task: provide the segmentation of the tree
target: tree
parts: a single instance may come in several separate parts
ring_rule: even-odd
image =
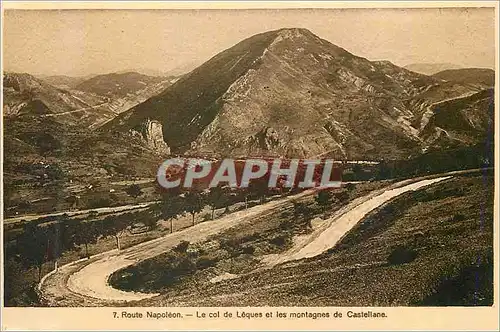
[[[158,211],[162,219],[170,221],[170,228],[171,234],[173,231],[173,220],[179,216],[184,214],[183,205],[183,199],[178,195],[170,193],[165,193],[162,195],[162,199],[160,203],[152,207],[153,211]]]
[[[315,202],[320,206],[323,212],[325,211],[328,206],[332,203],[331,198],[332,200],[332,194],[330,191],[326,190],[323,190],[319,191],[315,198]]]
[[[269,192],[268,179],[265,178],[267,177],[260,177],[262,178],[252,179],[250,182],[248,188],[248,192],[255,195],[259,198],[261,204],[265,202],[265,198],[268,194]]]
[[[207,204],[211,207],[211,217],[212,221],[214,219],[215,209],[220,207],[225,206],[228,200],[226,195],[227,195],[226,191],[220,186],[218,186],[210,189],[209,193],[206,197]]]
[[[136,220],[141,220],[141,221],[147,228],[147,232],[152,230],[156,228],[158,220],[157,216],[155,212],[151,210],[146,210],[148,211],[139,211],[132,215],[133,219]]]
[[[120,244],[120,236],[123,234],[130,223],[131,217],[129,220],[122,215],[117,216],[109,216],[103,219],[102,223],[102,233],[101,231],[102,236],[112,236],[115,238],[117,249],[119,250],[121,249]]]
[[[42,267],[47,257],[48,241],[48,237],[47,230],[32,222],[25,224],[22,235],[17,240],[23,265],[26,267],[36,266],[38,270],[38,281],[41,281]]]
[[[251,194],[248,187],[247,188],[242,187],[238,189],[238,194],[236,195],[236,199],[239,201],[244,201],[245,205],[245,209],[248,209],[248,199]]]
[[[33,292],[33,283],[27,278],[20,278],[26,271],[22,264],[13,257],[8,257],[6,254],[6,258],[4,261],[4,300],[5,306],[36,306],[35,300],[37,296],[30,296]]]
[[[58,260],[61,256],[65,249],[65,247],[69,247],[73,245],[73,238],[65,239],[65,233],[66,229],[64,225],[61,221],[55,221],[57,222],[52,222],[45,226],[47,234],[48,239],[47,250],[47,261],[54,261],[54,270],[57,270],[58,266],[57,267]]]
[[[393,168],[385,161],[383,160],[379,163],[376,178],[378,180],[383,180],[388,179],[393,177]]]
[[[193,226],[195,225],[195,215],[200,212],[202,211],[204,204],[202,195],[198,192],[194,191],[191,191],[187,193],[186,192],[184,201],[185,211],[191,214],[192,218]]]
[[[78,207],[79,200],[79,196],[75,195],[71,195],[66,198],[66,202],[69,204],[71,210],[73,209],[77,209]]]
[[[350,196],[349,196],[348,192],[344,191],[342,191],[337,193],[336,192],[335,197],[336,199],[341,202],[344,203],[348,201]]]
[[[133,184],[128,187],[125,190],[128,195],[134,198],[136,198],[142,195],[143,193],[139,185],[135,184]]]
[[[358,181],[364,180],[364,171],[360,164],[355,164],[352,166],[352,170],[353,174],[355,180]]]
[[[75,249],[76,241],[76,230],[74,226],[72,225],[72,221],[67,217],[63,217],[59,222],[61,226],[60,231],[60,238],[62,246],[62,250],[71,250]]]
[[[43,263],[50,261],[54,261],[54,269],[57,269],[58,260],[64,251],[73,249],[75,244],[75,238],[77,231],[72,228],[68,220],[66,215],[62,215],[60,220],[49,220],[42,222],[39,220],[25,224],[22,235],[17,240],[17,245],[19,252],[19,256],[23,265],[26,267],[36,266],[38,271],[38,280],[41,279]]]
[[[293,201],[293,213],[295,221],[308,223],[310,227],[310,220],[313,214],[313,211],[310,206],[303,202],[299,202]]]
[[[86,221],[82,222],[78,222],[74,225],[76,230],[75,243],[78,245],[85,245],[85,254],[87,258],[90,258],[88,250],[88,244],[96,242],[99,234],[97,227],[97,223],[94,221]]]

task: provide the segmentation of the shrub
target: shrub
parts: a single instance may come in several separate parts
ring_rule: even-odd
[[[139,185],[135,184],[133,184],[131,185],[125,189],[125,192],[130,196],[134,198],[136,198],[142,195],[143,193]]]
[[[286,241],[286,240],[284,236],[279,236],[274,238],[268,241],[270,242],[270,243],[277,246],[281,246],[285,245]]]
[[[451,221],[455,222],[460,221],[462,221],[466,219],[466,217],[462,214],[455,214],[451,219]]]
[[[347,185],[346,183],[345,189],[346,187],[347,191],[351,191],[355,189],[356,185],[352,183],[348,183]]]
[[[175,246],[172,250],[179,253],[186,253],[187,250],[190,244],[190,242],[188,241],[182,241],[176,246]]]
[[[214,259],[210,258],[206,256],[203,256],[199,258],[196,263],[196,268],[202,270],[200,269],[205,269],[210,267],[215,266],[215,265],[217,261]]]
[[[413,249],[402,246],[398,246],[393,249],[388,258],[388,263],[391,265],[398,265],[408,263],[414,261],[417,256],[417,252]]]
[[[422,190],[419,190],[411,192],[412,200],[416,201],[421,202],[429,201],[429,194],[426,192]]]
[[[87,204],[89,208],[96,208],[107,207],[111,205],[112,203],[111,199],[108,197],[103,196],[101,197],[95,197],[89,198]]]
[[[247,254],[251,255],[255,252],[255,248],[252,246],[245,246],[247,247],[243,247],[242,250],[243,254]]]

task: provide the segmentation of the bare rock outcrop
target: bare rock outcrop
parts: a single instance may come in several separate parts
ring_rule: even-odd
[[[135,136],[139,136],[146,146],[157,153],[163,155],[170,155],[170,147],[165,142],[163,138],[163,126],[159,121],[147,119],[147,121],[143,124],[139,130],[131,130],[131,133]]]

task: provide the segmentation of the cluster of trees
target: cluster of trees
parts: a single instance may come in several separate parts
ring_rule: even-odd
[[[195,223],[195,216],[203,210],[205,206],[209,206],[211,210],[209,219],[215,219],[215,210],[225,208],[228,212],[228,206],[241,202],[245,202],[245,208],[248,208],[249,200],[257,200],[261,204],[265,202],[267,197],[278,194],[294,194],[304,189],[294,188],[269,188],[267,180],[263,179],[255,181],[251,181],[247,189],[239,188],[233,191],[229,187],[219,186],[203,191],[198,191],[192,190],[187,192],[173,191],[163,192],[161,201],[154,208],[157,212],[159,218],[170,221],[170,230],[173,231],[173,221],[180,216],[187,214],[191,216],[193,226]],[[345,191],[335,193],[329,190],[322,190],[317,193],[315,200],[324,213],[334,201],[344,202],[349,199],[349,194]]]
[[[376,165],[366,165],[354,164],[349,173],[343,175],[343,181],[364,181],[394,179],[402,179],[460,170],[480,168],[486,169],[494,167],[494,147],[492,139],[485,139],[484,142],[475,145],[462,147],[451,147],[444,150],[440,149],[431,149],[425,153],[417,155],[411,158],[400,160],[382,160]]]
[[[116,245],[120,250],[120,236],[134,224],[140,221],[150,229],[156,226],[155,216],[149,211],[139,211],[139,212],[117,215],[112,215],[101,218],[93,211],[85,220],[71,219],[64,215],[56,218],[43,218],[25,223],[21,232],[7,247],[7,255],[14,258],[27,269],[36,267],[38,271],[38,281],[41,277],[43,264],[53,261],[56,269],[57,262],[64,252],[84,247],[86,257],[90,257],[89,252],[89,245],[97,242],[98,238],[115,237]]]
[[[227,210],[230,205],[240,202],[244,202],[247,209],[250,199],[258,199],[260,203],[264,203],[267,196],[278,193],[278,191],[269,188],[266,181],[252,181],[247,189],[240,188],[234,191],[229,186],[218,186],[202,191],[191,190],[186,192],[172,191],[163,192],[161,201],[154,208],[157,212],[159,217],[165,220],[169,220],[171,232],[173,231],[173,220],[180,216],[187,214],[191,215],[193,226],[195,223],[195,218],[206,206],[210,207],[210,219],[214,220],[216,209],[223,208]]]
[[[116,242],[116,248],[121,249],[120,237],[139,221],[151,230],[156,226],[157,216],[149,210],[117,215],[110,215],[103,218],[94,213],[90,213],[85,219],[71,219],[65,215],[58,217],[46,217],[24,223],[22,229],[11,230],[4,234],[6,268],[7,272],[5,277],[6,303],[13,305],[32,305],[35,297],[34,286],[40,281],[44,271],[49,263],[54,264],[52,268],[57,269],[58,261],[65,252],[84,249],[82,257],[90,257],[89,246],[101,238],[113,237]],[[29,298],[26,294],[32,294]]]
[[[383,161],[379,164],[375,179],[380,180],[394,178],[406,178],[453,171],[478,168],[490,168],[494,166],[494,150],[492,140],[485,140],[485,142],[471,146],[451,148],[444,150],[431,150],[426,153],[410,159],[395,161]]]
[[[219,186],[212,188],[204,189],[205,186],[194,186],[188,189],[175,188],[167,190],[162,189],[162,198],[161,203],[156,206],[157,211],[162,219],[171,221],[181,215],[189,213],[192,217],[193,226],[195,223],[195,216],[202,211],[205,206],[211,207],[210,219],[214,219],[216,208],[228,208],[229,205],[239,202],[245,202],[245,208],[247,208],[250,200],[258,200],[260,204],[264,203],[269,196],[278,194],[282,195],[287,194],[297,193],[304,190],[296,187],[290,188],[285,187],[285,177],[279,177],[277,181],[277,187],[269,188],[269,173],[262,177],[251,180],[246,188],[239,187],[233,191],[229,186]]]

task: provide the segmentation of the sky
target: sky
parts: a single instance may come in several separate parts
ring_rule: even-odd
[[[493,8],[436,8],[432,9],[299,9],[241,10],[5,10],[3,44],[5,70],[30,73],[36,75],[57,75],[82,76],[134,69],[144,69],[165,72],[175,69],[183,70],[204,62],[219,52],[232,46],[243,39],[258,33],[276,29],[298,27],[308,29],[317,35],[357,55],[373,60],[387,60],[402,66],[413,63],[450,63],[465,67],[482,67],[495,68],[495,25]]]

